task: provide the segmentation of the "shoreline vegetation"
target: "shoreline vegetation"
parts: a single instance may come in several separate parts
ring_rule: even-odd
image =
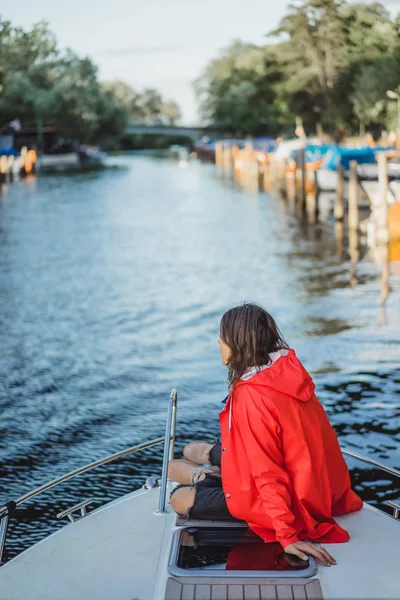
[[[345,135],[364,135],[367,129],[375,136],[380,136],[382,129],[393,130],[398,127],[396,102],[387,96],[388,89],[400,93],[400,14],[394,19],[380,2],[364,2],[352,3],[342,0],[303,0],[292,3],[276,29],[266,37],[275,40],[261,46],[235,41],[216,58],[209,63],[195,84],[202,117],[233,135],[293,135],[296,118],[300,117],[307,135],[328,133],[339,141]]]
[[[384,129],[393,131],[400,126],[400,15],[394,18],[380,2],[351,2],[343,0],[299,0],[292,3],[276,29],[268,33],[265,23],[266,43],[260,46],[236,40],[208,64],[194,83],[202,122],[231,137],[261,136],[293,136],[296,124],[308,135],[328,135],[337,142],[350,135],[364,135],[368,131],[377,138]],[[182,113],[176,101],[163,99],[157,89],[135,91],[122,81],[99,82],[97,67],[89,57],[80,57],[70,49],[61,51],[47,23],[40,22],[27,31],[0,18],[0,136],[10,122],[19,121],[21,126],[35,131],[37,150],[46,149],[46,127],[53,126],[61,139],[76,140],[83,144],[101,145],[108,150],[159,149],[175,143],[190,143],[190,140],[157,136],[129,136],[124,133],[129,122],[173,125],[179,122]]]
[[[109,150],[124,147],[124,133],[129,123],[133,121],[144,123],[174,124],[181,116],[180,109],[176,102],[164,99],[156,89],[146,89],[138,93],[122,81],[99,81],[97,67],[89,57],[80,57],[72,49],[60,50],[55,36],[44,21],[35,25],[29,30],[25,30],[0,17],[0,135],[11,132],[15,123],[25,131],[35,131],[36,145],[39,152],[56,141],[53,135],[50,140],[46,134],[49,129],[56,131],[56,138],[77,141],[81,144],[102,145]]]

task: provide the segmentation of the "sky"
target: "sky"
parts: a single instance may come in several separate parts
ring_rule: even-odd
[[[134,0],[69,0],[65,3],[52,0],[20,0],[3,6],[0,10],[2,18],[11,20],[13,24],[27,28],[41,20],[46,20],[57,37],[61,48],[70,47],[80,55],[88,55],[98,65],[100,80],[123,80],[138,92],[147,87],[157,88],[166,99],[176,100],[181,107],[183,115],[182,123],[194,125],[200,122],[192,83],[200,75],[206,64],[234,39],[238,39],[257,44],[264,44],[267,40],[266,34],[275,28],[284,14],[289,2],[280,0],[149,0],[145,3]],[[400,10],[400,0],[383,0],[384,4],[394,13]]]

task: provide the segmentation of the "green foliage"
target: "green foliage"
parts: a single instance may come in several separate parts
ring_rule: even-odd
[[[389,102],[386,95],[387,90],[395,88],[399,85],[400,79],[400,62],[392,57],[384,57],[369,64],[363,64],[359,69],[354,81],[354,88],[352,99],[355,114],[361,121],[367,125],[372,125],[376,123],[385,123],[387,114],[387,110]]]
[[[126,84],[124,82],[116,80],[102,83],[103,90],[111,94],[125,106],[132,120],[144,123],[173,125],[181,119],[181,112],[177,102],[170,100],[164,101],[159,92],[154,89],[146,89],[141,93],[136,92]]]
[[[181,118],[181,111],[179,105],[174,101],[169,101],[163,102],[161,109],[161,116],[164,122],[168,125],[175,125]]]
[[[68,49],[64,54],[58,51],[54,35],[50,32],[46,23],[39,23],[27,32],[12,26],[10,21],[0,21],[0,125],[19,117],[23,123],[35,123],[39,125],[45,121],[55,122],[61,136],[83,142],[104,142],[119,136],[123,133],[128,121],[128,113],[121,103],[109,94],[103,92],[97,78],[97,69],[89,58],[81,58]]]
[[[201,111],[204,118],[231,133],[242,133],[261,134],[265,132],[278,132],[280,124],[280,112],[276,101],[276,87],[281,80],[282,76],[276,56],[269,48],[262,48],[236,41],[222,53],[221,57],[212,61],[195,84],[197,93],[200,100]]]
[[[178,105],[172,101],[164,102],[157,90],[150,89],[138,94],[122,82],[99,83],[97,68],[88,57],[81,58],[72,51],[59,52],[55,38],[44,22],[34,25],[29,32],[12,26],[11,22],[0,19],[0,127],[17,118],[27,125],[36,124],[39,130],[44,122],[55,123],[61,137],[88,143],[106,143],[112,147],[120,140],[130,120],[174,123],[181,117]]]
[[[262,47],[236,42],[219,57],[211,61],[195,85],[203,118],[207,121],[224,126],[228,131],[257,134],[293,131],[296,116],[301,116],[307,131],[311,134],[318,122],[331,131],[343,127],[351,131],[358,130],[360,123],[375,128],[383,128],[393,124],[393,108],[385,93],[389,89],[397,88],[400,83],[400,15],[394,21],[381,3],[354,3],[343,0],[298,0],[291,4],[276,30],[269,34],[277,38],[277,42]]]

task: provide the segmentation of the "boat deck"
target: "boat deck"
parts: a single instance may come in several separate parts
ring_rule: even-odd
[[[318,579],[290,579],[268,580],[264,578],[240,578],[230,579],[228,583],[226,578],[187,578],[168,578],[165,600],[323,600],[322,592],[320,583]]]
[[[168,583],[165,596],[156,596],[163,600],[211,600],[223,598],[225,600],[353,600],[398,600],[400,596],[400,571],[398,567],[398,554],[396,549],[400,532],[400,522],[367,504],[361,511],[341,516],[336,519],[340,525],[349,531],[351,538],[350,542],[342,544],[323,544],[337,561],[337,565],[329,568],[319,565],[317,575],[310,578],[280,578],[228,577],[168,577]],[[176,526],[196,527],[210,525],[218,527],[233,526],[231,521],[189,521],[177,518]]]
[[[169,509],[166,514],[157,514],[159,488],[131,493],[89,514],[84,518],[66,526],[0,568],[0,600],[222,600],[273,600],[378,600],[394,600],[400,597],[400,570],[398,566],[398,546],[400,522],[368,506],[361,511],[338,518],[338,522],[350,532],[352,538],[349,543],[325,545],[338,562],[336,567],[327,568],[319,565],[317,575],[309,577],[274,578],[254,576],[214,577],[174,576],[170,574],[168,565],[173,534],[178,529],[176,515]],[[233,524],[228,522],[201,522],[189,522],[189,524],[222,527]]]
[[[154,513],[158,503],[158,488],[149,490],[140,489],[90,513],[84,518],[66,526],[27,550],[0,568],[0,600],[152,600],[160,552],[168,516]]]

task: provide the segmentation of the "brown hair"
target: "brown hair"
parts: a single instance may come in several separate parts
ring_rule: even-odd
[[[246,303],[228,310],[222,317],[220,327],[220,338],[230,347],[230,356],[227,363],[228,369],[228,381],[230,388],[238,381],[249,368],[262,366],[270,363],[269,353],[283,349],[289,349],[288,345],[281,334],[272,316],[261,306],[251,303]]]

